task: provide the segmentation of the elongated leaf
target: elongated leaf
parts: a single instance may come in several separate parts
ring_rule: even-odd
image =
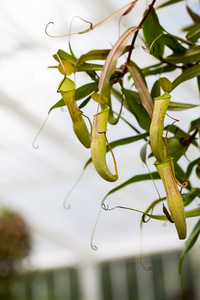
[[[140,157],[143,163],[146,164],[147,155],[146,157],[147,151],[147,147],[149,143],[148,141],[147,143],[145,143],[142,147],[140,151]]]
[[[200,15],[197,14],[193,11],[191,9],[187,4],[186,6],[187,10],[189,14],[195,23],[200,23]]]
[[[168,138],[167,141],[168,149],[170,153],[170,156],[174,158],[174,162],[177,162],[186,152],[189,146],[188,144],[185,145],[181,144],[180,139],[179,137],[173,136],[175,137]]]
[[[135,62],[131,60],[130,63],[131,66],[134,66],[137,71],[139,75],[139,77],[140,75],[145,85],[147,85],[147,83],[145,77],[143,73],[143,71]],[[132,76],[129,77],[132,78]]]
[[[178,163],[175,162],[174,165],[176,179],[182,184],[183,184],[186,180],[188,184],[186,188],[186,189],[190,190],[191,189],[191,185],[190,181],[186,178],[185,173]]]
[[[200,208],[195,209],[186,211],[185,212],[185,216],[186,218],[190,218],[198,216],[200,216]],[[153,219],[163,221],[168,221],[168,217],[167,219],[166,215],[156,215],[144,212],[147,216]],[[165,199],[166,198],[163,198],[159,200],[161,200],[161,201]],[[155,201],[154,204],[155,206]],[[152,207],[151,205],[151,207],[150,210]]]
[[[101,49],[97,50],[92,50],[82,55],[81,56],[78,60],[78,63],[79,65],[89,60],[105,60],[107,57],[110,51],[110,49]]]
[[[186,171],[186,178],[187,180],[190,176],[194,167],[200,162],[200,158],[196,159],[189,164]]]
[[[129,185],[130,184],[131,184],[142,181],[151,180],[152,180],[152,179],[149,173],[146,174],[136,175],[132,177],[128,180],[111,190],[109,191],[103,199],[102,204],[105,201],[108,196]],[[152,175],[154,180],[159,179],[160,179],[160,177],[158,173],[159,172],[154,172],[150,174]]]
[[[82,64],[81,65],[77,67],[76,71],[81,71],[85,72],[92,71],[101,71],[103,67],[104,66],[100,64],[84,63]]]
[[[191,30],[187,33],[186,38],[192,42],[195,43],[200,37],[200,24],[195,24]]]
[[[56,108],[60,108],[66,105],[63,99],[63,98],[59,100],[56,104],[52,106],[48,112],[49,115],[51,111]]]
[[[111,50],[112,49],[99,49],[97,50],[92,50],[84,54],[78,59],[77,64],[77,65],[81,65],[83,63],[87,61],[94,60],[106,60],[106,59],[108,55]],[[129,51],[130,47],[131,46],[126,46],[122,54],[124,54]]]
[[[158,7],[159,8],[167,6],[178,3],[178,2],[185,1],[183,0],[170,0],[166,2]]]
[[[188,133],[187,133],[178,127],[179,126],[173,125],[168,125],[164,127],[164,130],[168,131],[175,134],[177,138],[178,137],[182,138],[186,138],[188,137]]]
[[[76,89],[75,96],[76,94],[76,100],[78,100],[82,99],[86,97],[90,94],[95,90],[97,89],[97,85],[99,85],[96,82],[92,83],[86,84],[82,86],[81,87]],[[60,99],[56,104],[51,107],[48,113],[49,114],[52,110],[56,108],[60,108],[66,105],[63,99]]]
[[[174,51],[172,52],[182,52],[186,50],[186,48],[182,46],[175,37],[169,34],[164,34],[159,38],[161,38],[166,46],[172,50]]]
[[[170,103],[168,107],[168,110],[175,111],[179,111],[188,109],[200,106],[198,105],[186,103],[173,102],[170,101]]]
[[[149,131],[150,123],[151,122],[150,118],[142,104],[139,101],[139,104],[137,100],[134,96],[134,93],[130,90],[128,90],[124,89],[123,91],[125,96],[125,100],[124,102],[126,105],[126,101],[131,111],[137,120],[140,126],[145,130]]]
[[[193,66],[187,69],[172,82],[173,86],[173,89],[183,82],[198,76],[200,76],[200,64]]]
[[[145,20],[142,27],[146,45],[148,45],[149,50],[152,55],[158,58],[163,56],[164,50],[164,43],[162,39],[160,39],[163,33],[163,29],[160,25],[158,17],[154,9],[152,9],[152,10]]]
[[[79,109],[81,109],[86,106],[91,99],[91,95],[89,96],[79,105]]]
[[[177,64],[181,63],[187,65],[187,64],[191,64],[199,61],[200,57],[200,46],[197,46],[190,48],[183,52],[178,52],[166,57],[165,60],[167,62],[173,64]]]
[[[77,67],[76,71],[101,71],[103,66],[103,65],[98,64],[86,63],[82,63],[81,65]],[[77,59],[73,58],[75,57],[62,50],[58,50],[58,54],[61,60],[66,60],[70,62],[73,66],[74,68],[77,62]],[[59,62],[59,60],[56,54],[52,56],[54,57],[54,59]]]
[[[196,119],[192,121],[191,120],[189,131],[190,132],[196,129],[199,122],[200,122],[200,118],[198,118]]]
[[[82,86],[76,89],[75,96],[76,97],[76,101],[82,99],[86,97],[96,90],[98,86],[98,83],[96,82],[91,82],[93,83],[89,83]]]
[[[179,275],[181,275],[182,271],[182,267],[185,257],[185,256],[191,249],[194,245],[197,240],[198,236],[199,238],[200,230],[200,218],[194,227],[190,235],[185,244],[185,247],[182,253],[179,263]]]
[[[161,90],[159,82],[159,80],[156,80],[151,90],[151,95],[152,99],[156,98],[156,97],[160,96]]]
[[[126,46],[128,41],[133,34],[133,33],[137,31],[139,29],[136,27],[131,27],[123,33],[117,41],[111,50],[106,60],[102,71],[100,76],[99,83],[99,92],[101,96],[101,94],[103,90],[109,83],[110,78],[115,68],[116,63],[118,59],[123,52]]]
[[[175,70],[177,68],[174,66],[168,65],[166,66],[162,64],[155,64],[157,65],[150,66],[146,68],[143,69],[143,72],[144,76],[148,76],[160,74],[171,72]]]
[[[57,53],[58,53],[59,57],[61,60],[62,61],[68,61],[73,65],[75,65],[77,60],[70,54],[69,54],[66,52],[60,49],[59,49]],[[53,56],[56,61],[59,62],[58,56],[55,54]]]
[[[140,96],[141,102],[143,106],[146,110],[151,118],[152,118],[153,108],[153,101],[149,92],[146,85],[145,84],[137,69],[134,65],[129,65],[131,66],[127,66],[127,67],[131,74],[134,80],[135,86]]]
[[[110,150],[111,149],[109,148],[114,149],[116,147],[125,145],[138,141],[142,139],[145,139],[148,135],[148,133],[142,133],[144,134],[139,134],[135,136],[125,138],[121,139],[111,142],[110,143],[110,148],[107,145],[106,149],[106,153],[110,151]],[[92,163],[92,159],[90,158],[89,158],[84,167],[85,170],[87,166],[91,163]]]
[[[200,197],[200,188],[193,188],[189,191],[190,192],[185,195],[184,196],[185,201],[184,202],[184,206],[186,206],[190,204],[196,197]]]

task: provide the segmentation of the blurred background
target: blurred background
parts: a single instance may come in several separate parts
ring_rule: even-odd
[[[1,184],[0,197],[0,256],[0,299],[30,300],[34,299],[51,300],[166,300],[179,299],[178,261],[185,242],[179,241],[173,225],[152,220],[143,226],[142,239],[140,229],[141,215],[132,211],[124,210],[102,211],[92,242],[98,248],[95,252],[90,245],[92,234],[99,212],[102,199],[111,189],[133,176],[148,171],[141,161],[139,155],[143,142],[118,148],[114,150],[119,170],[119,179],[117,183],[104,182],[96,173],[92,165],[88,166],[79,182],[68,198],[66,205],[70,204],[70,209],[64,208],[63,204],[66,196],[77,181],[90,154],[88,150],[83,148],[74,136],[70,119],[66,110],[55,109],[51,112],[45,125],[33,145],[33,141],[47,117],[49,109],[61,98],[56,89],[63,76],[55,69],[47,69],[56,64],[52,56],[59,48],[68,51],[68,38],[51,38],[45,34],[45,28],[48,22],[55,22],[48,29],[49,34],[58,35],[69,33],[71,22],[74,16],[79,16],[95,24],[129,2],[117,0],[16,0],[0,0],[0,81],[1,131],[0,180]],[[84,35],[71,36],[71,45],[76,57],[92,49],[109,49],[115,42],[118,36],[118,15],[107,23]],[[110,206],[121,205],[137,209],[144,210],[158,197],[152,182],[133,184],[111,195],[105,202]],[[200,295],[198,281],[200,277],[199,242],[184,262],[183,276],[185,299],[199,299]],[[184,3],[180,2],[174,5],[173,15],[167,7],[157,11],[162,25],[174,34],[180,34],[180,28],[192,24],[187,14]],[[172,92],[173,100],[198,104],[199,98],[195,81],[191,80]],[[139,23],[148,4],[146,0],[140,0],[131,13],[122,19],[120,27],[121,32],[131,26]],[[121,121],[118,126],[108,128],[108,141],[133,135],[132,131]],[[141,56],[141,44],[139,39],[134,54],[134,60],[141,68],[155,62],[144,50]],[[191,110],[184,112],[177,112],[174,117],[180,119],[180,127],[187,130],[190,123],[189,113],[199,117],[199,110]],[[72,32],[87,29],[87,24],[77,18],[72,23]],[[76,77],[77,86],[87,82],[88,78],[83,74]],[[152,267],[152,271],[146,271],[140,264],[141,240],[143,257],[145,267]],[[187,221],[189,233],[197,219]],[[197,1],[191,1],[192,8],[200,10]],[[93,114],[96,108],[95,102],[88,113]],[[192,151],[188,153],[188,158],[198,155]],[[10,257],[3,262],[1,253]],[[120,109],[116,103],[116,110]],[[162,194],[162,187],[158,185]]]

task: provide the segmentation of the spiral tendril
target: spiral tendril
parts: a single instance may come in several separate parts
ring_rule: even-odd
[[[35,145],[35,143],[37,139],[44,127],[48,119],[49,115],[50,114],[48,114],[43,124],[35,137],[32,143],[32,145],[34,149],[38,149],[40,147],[37,145]]]

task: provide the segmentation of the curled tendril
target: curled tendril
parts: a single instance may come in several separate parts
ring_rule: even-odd
[[[104,203],[101,204],[102,209],[106,210],[105,211],[109,210],[109,205],[107,203],[107,205]]]
[[[142,222],[144,223],[148,223],[150,221],[151,217],[150,217],[146,220],[145,221],[146,214],[145,212],[142,216]]]
[[[98,251],[98,247],[95,245],[91,244],[91,248],[96,251],[97,249]]]
[[[93,29],[93,25],[92,22],[85,20],[82,18],[78,16],[74,16],[73,19],[76,18],[78,18],[84,21],[85,22],[90,24],[90,27],[88,29],[78,32],[70,33],[62,35],[56,35],[58,36],[50,35],[47,31],[47,30],[50,24],[53,24],[54,26],[54,22],[50,22],[47,24],[45,28],[45,32],[47,35],[48,36],[52,38],[56,38],[67,37],[73,35],[85,33]]]
[[[98,250],[98,248],[93,242],[94,236],[96,229],[97,225],[99,221],[102,209],[102,205],[101,207],[98,214],[95,224],[93,228],[93,231],[92,232],[90,244],[92,249],[94,250]]]
[[[149,271],[153,270],[152,269],[152,267],[146,267],[143,261],[143,234],[142,229],[141,227],[140,236],[140,263],[144,270]]]
[[[37,139],[44,127],[48,119],[49,115],[50,114],[48,114],[43,124],[35,137],[32,143],[32,145],[34,149],[38,149],[40,147],[37,145],[35,145],[35,143]]]
[[[75,189],[82,177],[84,173],[85,169],[84,168],[76,182],[75,183],[70,190],[65,198],[63,203],[63,207],[66,209],[70,209],[71,208],[70,204],[67,204],[67,206],[66,206],[66,202],[68,199],[73,190]]]

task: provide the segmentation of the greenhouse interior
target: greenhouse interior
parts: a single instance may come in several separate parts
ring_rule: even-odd
[[[2,0],[0,13],[1,19],[0,67],[1,139],[1,191],[0,214],[0,299],[6,300],[151,300],[200,299],[200,244],[198,238],[200,230],[199,220],[200,174],[200,96],[200,2],[196,0],[139,0],[130,2],[117,0],[27,0]],[[180,159],[180,165],[183,170],[191,170],[190,182],[194,193],[181,186],[180,190],[192,197],[186,210],[187,238],[180,238],[176,220],[171,220],[166,201],[165,190],[160,180],[153,180],[152,174],[156,173],[155,162],[149,142],[149,132],[135,116],[127,109],[128,89],[140,94],[141,90],[130,78],[134,68],[125,63],[129,54],[138,70],[146,70],[151,65],[157,67],[159,61],[151,51],[161,41],[162,32],[148,45],[138,24],[147,21],[146,12],[150,13],[157,12],[151,17],[157,26],[156,15],[159,19],[159,27],[167,29],[165,36],[172,35],[174,44],[166,49],[164,58],[171,55],[173,46],[196,51],[183,57],[191,61],[166,64],[171,72],[159,70],[145,77],[149,90],[163,77],[174,83],[182,71],[196,70],[172,91],[167,90],[178,109],[169,110],[164,121],[166,126],[179,119],[175,126],[184,132],[188,132],[191,123],[193,130],[189,135],[194,139]],[[95,165],[95,158],[90,160],[92,149],[83,146],[74,133],[68,107],[59,105],[61,84],[66,79],[75,84],[77,89],[91,82],[91,78],[95,78],[96,89],[85,91],[87,96],[82,99],[82,107],[76,109],[80,114],[92,116],[98,113],[100,108],[101,85],[98,86],[100,95],[96,102],[91,99],[91,94],[97,91],[97,81],[101,79],[111,65],[113,77],[116,95],[112,95],[113,115],[117,124],[108,124],[103,135],[112,147],[107,150],[106,159],[110,170],[114,173],[117,161],[119,180],[104,180]],[[69,53],[71,60],[82,57],[83,63],[79,65],[80,58],[74,66],[78,71],[66,76],[59,50]],[[185,42],[186,32],[182,29],[190,26],[196,21],[195,34]],[[136,140],[115,147],[113,142],[138,135]],[[99,49],[109,49],[98,53],[97,58],[87,60],[83,55]],[[145,213],[155,199],[159,199],[152,208],[149,219]],[[121,92],[116,92],[120,86],[125,100],[115,100]],[[141,149],[147,152],[148,159],[141,159]],[[119,74],[128,68],[130,72],[123,78]],[[162,216],[161,220],[151,218],[151,214]],[[137,179],[141,174],[147,174],[144,181]],[[172,136],[171,124],[165,135]],[[151,118],[145,110],[144,121]],[[184,254],[182,269],[180,273],[180,261]],[[93,128],[98,127],[98,118],[94,123]],[[79,72],[86,64],[89,69]],[[197,120],[197,128],[191,120]],[[163,196],[165,204],[159,203]],[[190,211],[198,212],[192,217]],[[191,243],[192,233],[196,234]],[[131,44],[134,35],[136,42]],[[121,38],[128,32],[127,38]],[[57,71],[60,64],[61,72]],[[92,70],[96,65],[97,71]]]

